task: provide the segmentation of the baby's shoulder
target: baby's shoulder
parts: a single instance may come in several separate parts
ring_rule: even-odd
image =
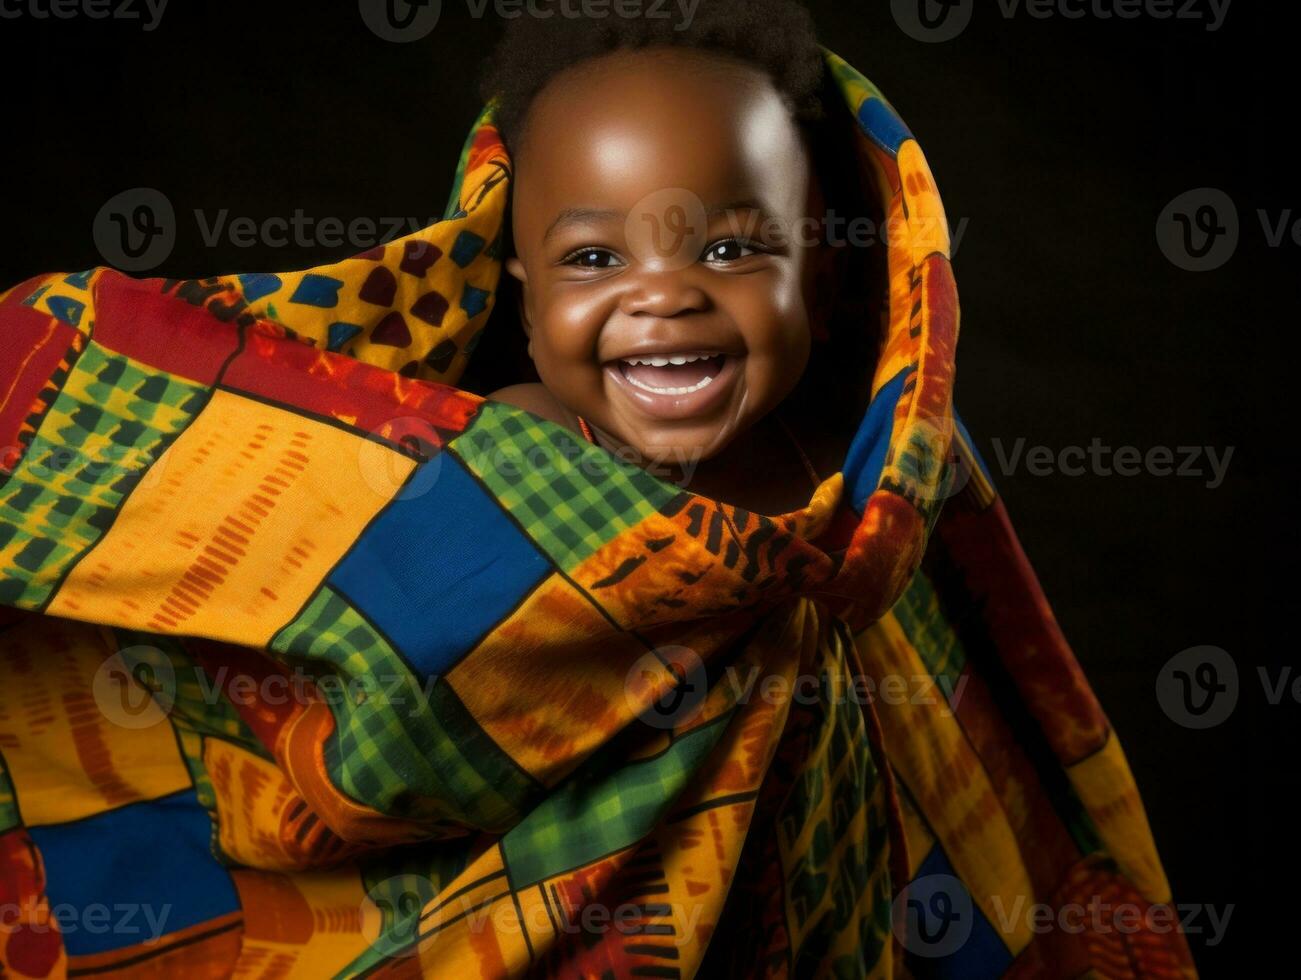
[[[488,399],[512,405],[559,424],[568,426],[569,422],[559,404],[547,388],[540,382],[516,384],[504,387],[489,394]]]

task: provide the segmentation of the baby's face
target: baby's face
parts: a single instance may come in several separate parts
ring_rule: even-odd
[[[780,95],[761,71],[690,49],[614,52],[558,75],[534,101],[518,154],[512,216],[516,254],[506,268],[523,283],[523,315],[536,370],[553,397],[607,435],[654,461],[682,464],[707,459],[783,400],[800,379],[808,360],[817,234],[809,221],[817,201],[805,144]]]

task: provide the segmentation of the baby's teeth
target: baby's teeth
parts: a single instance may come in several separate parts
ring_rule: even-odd
[[[714,355],[675,355],[671,356],[654,356],[623,358],[625,362],[632,365],[665,366],[669,364],[680,365],[708,359]]]
[[[709,376],[696,384],[685,387],[659,387],[651,386],[630,377],[626,379],[635,386],[656,394],[683,395],[699,390],[710,384],[715,380],[714,376]]]

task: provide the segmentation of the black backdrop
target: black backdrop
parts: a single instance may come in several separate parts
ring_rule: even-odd
[[[1290,694],[1272,705],[1260,672],[1273,684],[1295,645],[1279,625],[1294,609],[1290,410],[1279,396],[1292,389],[1298,243],[1270,246],[1258,212],[1273,223],[1301,204],[1295,183],[1284,179],[1295,113],[1295,33],[1279,12],[1235,3],[1217,31],[1205,20],[1038,17],[981,0],[965,32],[946,43],[923,43],[901,29],[888,2],[812,4],[824,41],[876,81],[922,141],[961,239],[954,260],[963,307],[958,400],[1064,628],[1121,738],[1141,788],[1177,901],[1232,912],[1221,941],[1212,946],[1205,912],[1190,940],[1205,976],[1248,975],[1252,943],[1282,944],[1292,906],[1271,911],[1259,893],[1284,877],[1293,843],[1281,813],[1299,783],[1289,737],[1301,707]],[[39,19],[24,0],[4,0],[0,31],[3,151],[0,155],[0,285],[40,272],[104,264],[91,232],[98,211],[113,195],[138,186],[162,190],[179,215],[175,248],[150,274],[182,276],[308,267],[360,251],[350,243],[208,244],[192,214],[267,217],[439,216],[462,138],[475,113],[477,63],[502,26],[496,15],[475,19],[466,0],[445,0],[439,26],[420,42],[393,44],[364,27],[357,4],[170,3],[154,30],[133,19]],[[1046,473],[1024,460],[1002,466],[1021,438],[1023,447],[1209,447],[1234,454],[1218,487],[1203,454],[1201,476]],[[1178,194],[1206,187],[1223,190],[1241,215],[1241,242],[1230,260],[1213,271],[1188,272],[1158,246],[1157,217]],[[1186,728],[1159,707],[1156,693],[1163,666],[1178,652],[1207,644],[1225,649],[1239,668],[1239,704],[1226,721],[1205,731]]]

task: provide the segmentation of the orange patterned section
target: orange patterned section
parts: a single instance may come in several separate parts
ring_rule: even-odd
[[[234,868],[231,873],[245,918],[245,932],[237,963],[228,975],[241,978],[312,978],[341,975],[345,967],[368,949],[369,941],[363,925],[368,901],[357,869],[353,866],[333,872],[289,874]]]
[[[702,497],[688,496],[674,514],[654,513],[598,550],[573,571],[574,580],[594,596],[617,623],[644,629],[658,624],[727,614],[764,596],[774,599],[800,588],[806,582],[830,577],[835,570],[827,555],[806,542],[825,531],[843,497],[843,476],[835,474],[820,485],[806,513],[767,517]]]
[[[204,745],[204,763],[216,794],[219,839],[222,851],[234,861],[252,868],[284,871],[328,867],[365,850],[340,839],[315,814],[278,767],[240,747],[220,740],[206,739]]]
[[[648,649],[632,635],[612,630],[597,608],[560,574],[553,574],[532,592],[526,601],[445,676],[447,681],[486,732],[525,770],[546,786],[554,786],[600,744],[626,725],[634,714],[633,694],[627,687],[629,670]]]

